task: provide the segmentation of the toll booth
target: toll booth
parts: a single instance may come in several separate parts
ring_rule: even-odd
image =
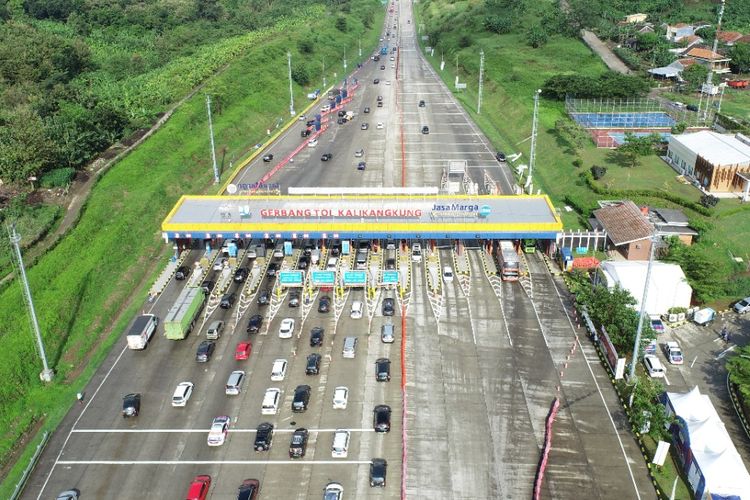
[[[573,267],[573,257],[571,249],[567,248],[561,248],[559,253],[560,263],[561,267],[564,272],[570,272]]]

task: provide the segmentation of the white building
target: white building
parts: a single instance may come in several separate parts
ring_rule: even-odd
[[[671,307],[689,307],[692,294],[692,290],[680,266],[676,264],[654,261],[653,263],[646,305],[646,311],[651,315],[659,315],[666,314]],[[648,261],[604,261],[600,268],[606,282],[607,287],[611,289],[618,285],[623,289],[629,291],[636,301],[635,309],[639,311],[646,279]]]

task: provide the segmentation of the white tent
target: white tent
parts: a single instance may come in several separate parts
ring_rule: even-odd
[[[692,290],[680,266],[676,264],[654,261],[653,264],[646,306],[647,312],[652,315],[666,314],[671,307],[689,307],[692,294]],[[640,309],[640,303],[643,295],[648,265],[648,261],[606,261],[600,266],[609,288],[613,288],[617,285],[630,292],[636,301],[635,309]]]

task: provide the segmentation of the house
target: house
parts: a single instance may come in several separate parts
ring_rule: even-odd
[[[652,76],[660,78],[673,78],[678,81],[682,81],[681,73],[686,68],[697,63],[694,59],[687,58],[679,59],[666,66],[647,70]]]
[[[750,184],[747,179],[750,175],[750,139],[742,134],[730,135],[721,134],[711,131],[705,130],[697,132],[670,136],[665,160],[679,173],[693,180],[705,191],[709,193],[734,193],[747,192]]]
[[[602,230],[606,232],[609,243],[628,260],[648,260],[651,246],[651,239],[655,229],[649,222],[646,216],[632,201],[626,200],[606,206],[594,211],[592,225],[594,230]]]
[[[701,393],[697,386],[685,393],[665,392],[664,399],[667,417],[674,417],[675,422],[670,427],[673,445],[686,477],[696,499],[727,499],[746,500],[750,499],[750,476],[722,421],[708,396]]]
[[[734,45],[737,41],[743,37],[743,33],[732,31],[721,31],[717,33],[717,37],[719,41],[728,46]]]
[[[683,271],[678,264],[657,261],[653,261],[651,267],[651,273],[645,308],[649,315],[660,315],[667,314],[671,308],[682,307],[686,308],[690,307],[693,290],[689,284]],[[602,262],[598,271],[599,275],[595,279],[599,283],[605,284],[610,290],[616,286],[629,292],[636,302],[633,309],[640,310],[649,264],[647,260],[639,261],[610,261]]]
[[[745,35],[735,41],[734,40],[734,45],[741,43],[750,44],[750,34],[746,35]]]
[[[634,14],[626,15],[624,19],[625,23],[632,24],[645,22],[648,16],[647,14],[641,13],[638,13]]]
[[[697,47],[693,47],[685,53],[685,56],[693,59],[698,63],[707,67],[716,74],[728,73],[731,71],[729,65],[731,59],[712,51],[713,50]]]
[[[671,236],[675,236],[683,243],[689,246],[692,244],[694,237],[698,236],[698,232],[690,227],[688,219],[682,211],[676,209],[658,208],[650,208],[648,217],[650,222],[654,225],[659,236],[663,239]]]
[[[674,43],[679,42],[683,38],[688,36],[693,35],[695,30],[693,26],[688,25],[684,23],[678,23],[674,25],[663,25],[666,29],[665,35],[667,40]]]

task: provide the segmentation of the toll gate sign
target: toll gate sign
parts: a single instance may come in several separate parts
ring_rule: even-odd
[[[282,286],[293,287],[302,286],[304,277],[302,271],[281,271],[279,274],[279,281]]]
[[[367,280],[367,276],[366,271],[345,271],[343,274],[343,282],[344,286],[364,286]]]
[[[312,284],[317,287],[324,286],[333,286],[335,282],[335,271],[312,271]]]
[[[385,285],[393,285],[398,284],[399,280],[399,271],[389,270],[385,270],[387,271],[383,271],[382,278],[382,283]]]

